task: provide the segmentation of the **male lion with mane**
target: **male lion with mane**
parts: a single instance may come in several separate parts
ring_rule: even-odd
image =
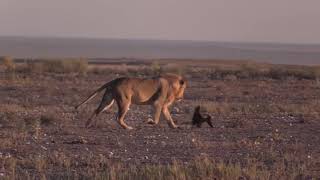
[[[75,107],[76,109],[80,106],[86,103],[94,97],[100,92],[105,89],[105,92],[99,106],[98,107],[91,116],[86,123],[86,127],[90,127],[93,125],[93,120],[95,116],[98,116],[98,114],[108,109],[113,105],[114,101],[116,101],[118,108],[118,113],[117,118],[120,125],[124,128],[129,130],[134,128],[129,126],[124,122],[124,118],[131,104],[144,105],[153,105],[155,111],[154,116],[154,120],[149,120],[148,123],[151,124],[158,124],[160,117],[161,111],[162,111],[170,127],[177,128],[177,126],[174,122],[172,118],[168,109],[170,105],[172,105],[175,100],[182,100],[186,86],[186,81],[180,76],[175,74],[167,73],[156,77],[150,78],[142,78],[124,77],[115,79],[105,84],[98,89],[93,93],[85,100],[81,103]],[[97,124],[95,119],[94,124]]]

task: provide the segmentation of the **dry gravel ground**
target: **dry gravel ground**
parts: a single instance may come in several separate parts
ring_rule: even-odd
[[[307,174],[306,179],[320,178],[320,122],[319,118],[320,98],[320,84],[313,80],[298,80],[294,79],[282,80],[265,79],[261,80],[224,80],[212,80],[206,77],[188,77],[188,84],[184,100],[173,105],[171,111],[174,119],[181,128],[171,130],[162,116],[159,125],[153,126],[146,123],[147,119],[151,117],[151,107],[132,105],[126,117],[126,122],[135,129],[130,131],[122,129],[115,120],[116,107],[98,117],[98,126],[88,129],[84,127],[85,122],[100,101],[102,94],[86,105],[75,111],[74,106],[83,100],[94,90],[106,82],[118,76],[114,74],[96,74],[90,73],[86,76],[51,74],[17,74],[18,78],[11,79],[2,72],[0,82],[0,176],[8,176],[12,174],[12,168],[16,168],[15,173],[26,171],[32,177],[40,173],[44,169],[53,169],[51,175],[62,173],[66,170],[54,165],[60,162],[65,167],[69,167],[75,171],[80,171],[86,167],[92,159],[105,159],[109,161],[121,162],[127,165],[166,164],[176,161],[186,164],[200,156],[208,157],[217,161],[238,162],[244,167],[250,159],[257,161],[274,170],[275,162],[282,158],[294,162]],[[194,107],[199,104],[205,106],[213,118],[214,128],[210,128],[207,124],[203,124],[202,128],[191,127],[190,123]],[[36,157],[49,157],[46,163]],[[15,162],[8,161],[12,157],[16,158]],[[34,160],[38,166],[30,165]],[[76,165],[71,164],[76,161]]]

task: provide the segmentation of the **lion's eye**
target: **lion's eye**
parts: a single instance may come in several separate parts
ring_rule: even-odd
[[[179,81],[180,85],[183,85],[185,83],[183,82],[185,81],[181,80]]]

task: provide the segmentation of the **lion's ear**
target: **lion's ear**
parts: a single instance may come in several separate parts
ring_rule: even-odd
[[[184,80],[180,80],[179,83],[180,85],[184,85],[185,81],[184,83]]]

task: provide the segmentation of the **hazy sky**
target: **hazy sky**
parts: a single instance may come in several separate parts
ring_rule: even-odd
[[[320,43],[320,0],[315,0],[0,0],[0,35],[45,36],[60,36],[118,38],[153,39],[198,40],[229,41],[243,41],[248,42],[255,41],[306,43]]]

